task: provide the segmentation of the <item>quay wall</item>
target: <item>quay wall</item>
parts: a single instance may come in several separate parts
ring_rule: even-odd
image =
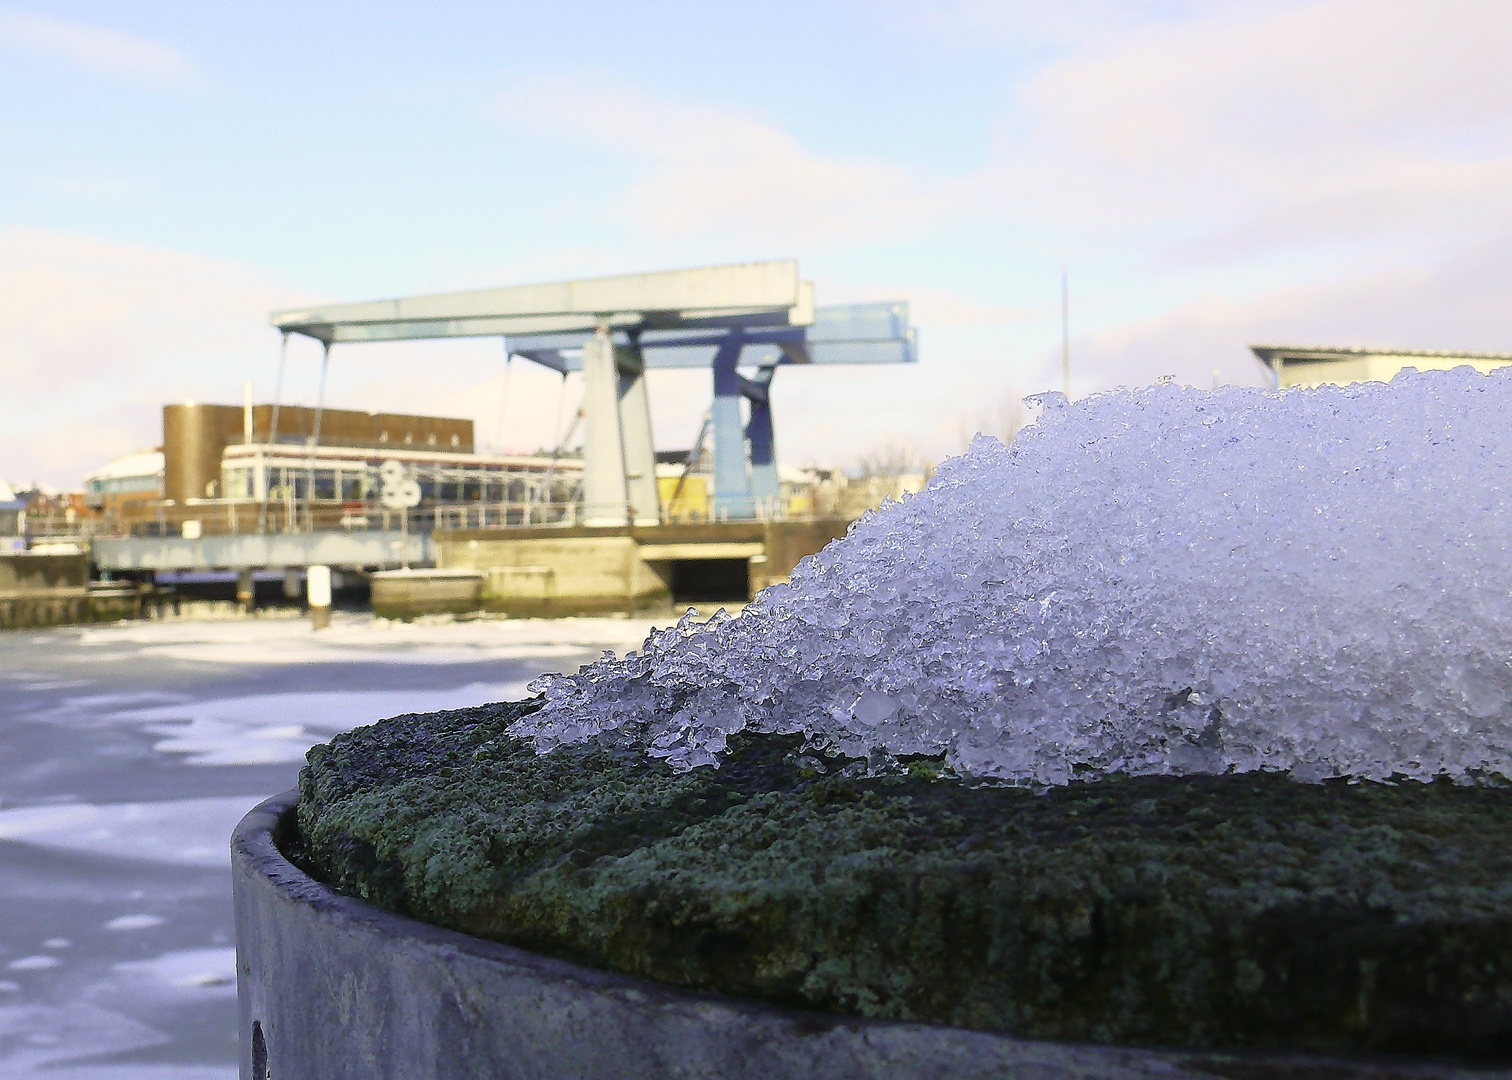
[[[82,554],[35,554],[27,552],[0,553],[0,628],[29,628],[90,621],[92,612],[88,587],[89,569],[87,557]]]
[[[767,585],[786,580],[799,561],[845,533],[851,522],[849,517],[791,522],[717,522],[613,527],[557,526],[499,529],[438,531],[431,536],[438,569],[476,571],[482,577],[481,610],[523,617],[542,617],[639,612],[664,609],[685,599],[678,595],[679,582],[689,579],[688,568],[717,561],[744,571],[744,596],[718,596],[719,600],[746,601]]]

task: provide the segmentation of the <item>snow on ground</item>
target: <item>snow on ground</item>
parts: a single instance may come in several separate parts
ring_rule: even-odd
[[[569,656],[585,649],[622,652],[639,647],[652,625],[670,625],[675,619],[582,618],[574,619],[482,619],[458,621],[443,616],[406,623],[337,611],[328,630],[316,632],[303,620],[245,620],[196,623],[187,621],[135,622],[74,630],[80,646],[103,655],[128,653],[148,659],[163,658],[239,665],[310,664],[345,660],[357,653],[374,662],[389,657],[406,664],[449,664],[485,657],[497,658]]]

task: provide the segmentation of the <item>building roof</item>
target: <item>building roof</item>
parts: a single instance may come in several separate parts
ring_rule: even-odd
[[[395,444],[372,447],[332,445],[261,444],[231,444],[224,449],[223,462],[240,464],[247,460],[265,458],[271,463],[282,465],[285,461],[306,462],[344,462],[392,459],[411,464],[470,465],[491,465],[529,467],[555,466],[558,470],[565,468],[582,468],[581,459],[545,454],[483,454],[451,450],[439,450]]]
[[[164,453],[160,450],[144,450],[125,455],[90,473],[84,478],[85,482],[133,477],[153,476],[164,472]]]
[[[1320,362],[1356,360],[1369,357],[1417,358],[1437,360],[1462,360],[1467,363],[1480,362],[1512,363],[1512,353],[1500,353],[1384,348],[1317,346],[1251,345],[1250,349],[1263,364],[1271,366],[1276,362]]]

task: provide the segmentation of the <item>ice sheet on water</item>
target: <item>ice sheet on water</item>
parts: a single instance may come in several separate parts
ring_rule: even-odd
[[[1467,369],[1403,373],[1388,384],[1275,392],[1236,388],[1205,392],[1170,384],[1100,395],[1067,407],[1059,394],[1044,396],[1045,415],[1010,447],[980,436],[965,455],[945,463],[923,493],[869,515],[734,617],[653,632],[639,652],[536,682],[548,701],[519,727],[545,749],[605,732],[686,768],[714,762],[734,731],[803,732],[849,753],[939,754],[966,773],[1049,785],[1111,773],[1183,773],[1280,769],[1305,779],[1512,772],[1512,498],[1512,374],[1485,376]]]

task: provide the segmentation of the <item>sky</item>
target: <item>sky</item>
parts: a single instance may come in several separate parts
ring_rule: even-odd
[[[917,366],[782,370],[773,387],[778,456],[787,463],[851,464],[880,447],[907,444],[932,459],[960,451],[974,430],[1000,428],[1023,396],[1061,387],[1061,272],[1069,279],[1073,397],[1171,376],[1198,386],[1266,381],[1246,346],[1263,342],[1512,352],[1512,4],[1496,0],[1061,0],[1058,4],[953,0],[581,3],[46,3],[0,3],[0,477],[70,488],[111,457],[158,443],[164,402],[274,398],[280,362],[268,311],[278,307],[775,258],[796,258],[821,303],[907,299],[921,339]],[[510,450],[553,445],[581,390],[523,361],[505,366],[499,341],[339,346],[332,352],[327,405],[474,417],[480,444]],[[658,447],[687,447],[712,394],[706,372],[659,372],[650,382]],[[281,399],[314,402],[319,347],[295,340]]]

